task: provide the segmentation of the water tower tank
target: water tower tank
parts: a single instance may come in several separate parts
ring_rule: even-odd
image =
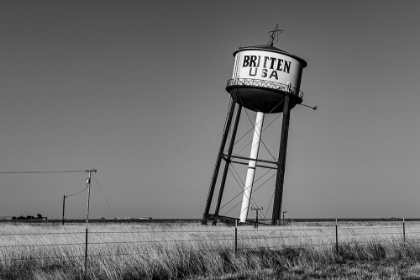
[[[228,80],[226,90],[233,96],[238,92],[238,100],[244,107],[257,112],[268,113],[279,113],[283,111],[282,102],[286,93],[290,91],[290,109],[302,102],[303,93],[300,88],[302,69],[308,65],[304,60],[295,55],[289,53],[275,47],[271,44],[266,45],[241,47],[234,52],[235,61],[232,79]]]

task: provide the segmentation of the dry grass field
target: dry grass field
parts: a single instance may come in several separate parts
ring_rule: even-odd
[[[235,227],[223,225],[213,226],[203,226],[198,223],[134,224],[90,224],[89,229],[89,238],[87,271],[84,271],[85,259],[85,226],[80,224],[59,225],[45,224],[0,224],[0,279],[85,279],[169,279],[420,279],[420,224],[415,222],[406,223],[406,240],[404,244],[402,222],[377,222],[373,223],[340,223],[338,227],[338,252],[336,246],[335,223],[296,223],[278,227],[260,226],[258,230],[250,226],[239,226],[238,231],[238,249],[235,253]]]

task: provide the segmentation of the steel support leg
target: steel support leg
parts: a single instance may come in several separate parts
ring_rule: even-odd
[[[210,187],[207,200],[206,205],[203,216],[202,224],[207,224],[209,213],[210,208],[213,197],[215,187],[217,180],[218,175],[223,154],[223,153],[229,132],[236,104],[237,99],[237,95],[236,93],[234,97],[232,97],[230,106],[225,127],[224,130],[222,140],[220,146],[219,151],[216,162]]]
[[[287,145],[289,125],[290,115],[289,100],[289,96],[290,95],[286,94],[284,100],[284,105],[282,122],[281,135],[280,147],[279,152],[277,173],[276,180],[275,195],[273,208],[272,221],[272,225],[276,225],[280,219],[282,204],[283,190],[285,171],[286,159]]]
[[[223,173],[217,202],[214,215],[216,217],[218,216],[222,199],[228,171],[229,166],[231,162],[231,157],[235,142],[236,135],[239,122],[241,113],[242,106],[239,103],[238,107],[232,133],[230,141],[229,148],[227,155],[226,162]],[[214,225],[217,223],[215,219],[212,224]]]

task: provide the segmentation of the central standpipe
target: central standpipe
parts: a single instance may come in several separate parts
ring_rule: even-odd
[[[249,157],[250,159],[244,188],[244,192],[241,209],[240,216],[239,218],[242,223],[246,222],[251,197],[252,189],[254,181],[256,165],[256,160],[258,156],[259,149],[263,124],[264,117],[264,113],[260,112],[257,112],[256,118],[253,138],[250,155]]]

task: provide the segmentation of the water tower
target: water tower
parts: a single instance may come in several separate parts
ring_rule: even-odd
[[[276,171],[276,180],[274,190],[274,200],[271,224],[278,224],[282,207],[283,185],[285,172],[286,154],[290,114],[290,110],[302,102],[303,94],[300,90],[302,70],[308,65],[303,59],[273,46],[274,41],[281,31],[277,25],[275,30],[270,32],[269,44],[244,47],[240,47],[233,54],[235,58],[232,79],[228,80],[226,90],[230,95],[230,103],[220,146],[203,216],[203,225],[212,219],[214,223],[220,218],[219,211],[224,192],[229,165],[234,164],[248,164],[245,182],[243,188],[242,203],[239,218],[239,222],[246,222],[248,215],[256,168],[270,168]],[[279,155],[276,161],[265,160],[258,157],[264,118],[265,114],[278,114],[282,112],[282,123],[280,139]],[[249,157],[238,156],[232,154],[235,143],[235,138],[240,118],[242,108],[256,112],[253,138]],[[220,183],[218,196],[216,201],[214,214],[209,213],[212,205],[214,192],[219,181]],[[231,135],[227,152],[224,152],[229,133]],[[220,169],[222,161],[226,161],[222,171]],[[218,181],[219,172],[221,176]]]

